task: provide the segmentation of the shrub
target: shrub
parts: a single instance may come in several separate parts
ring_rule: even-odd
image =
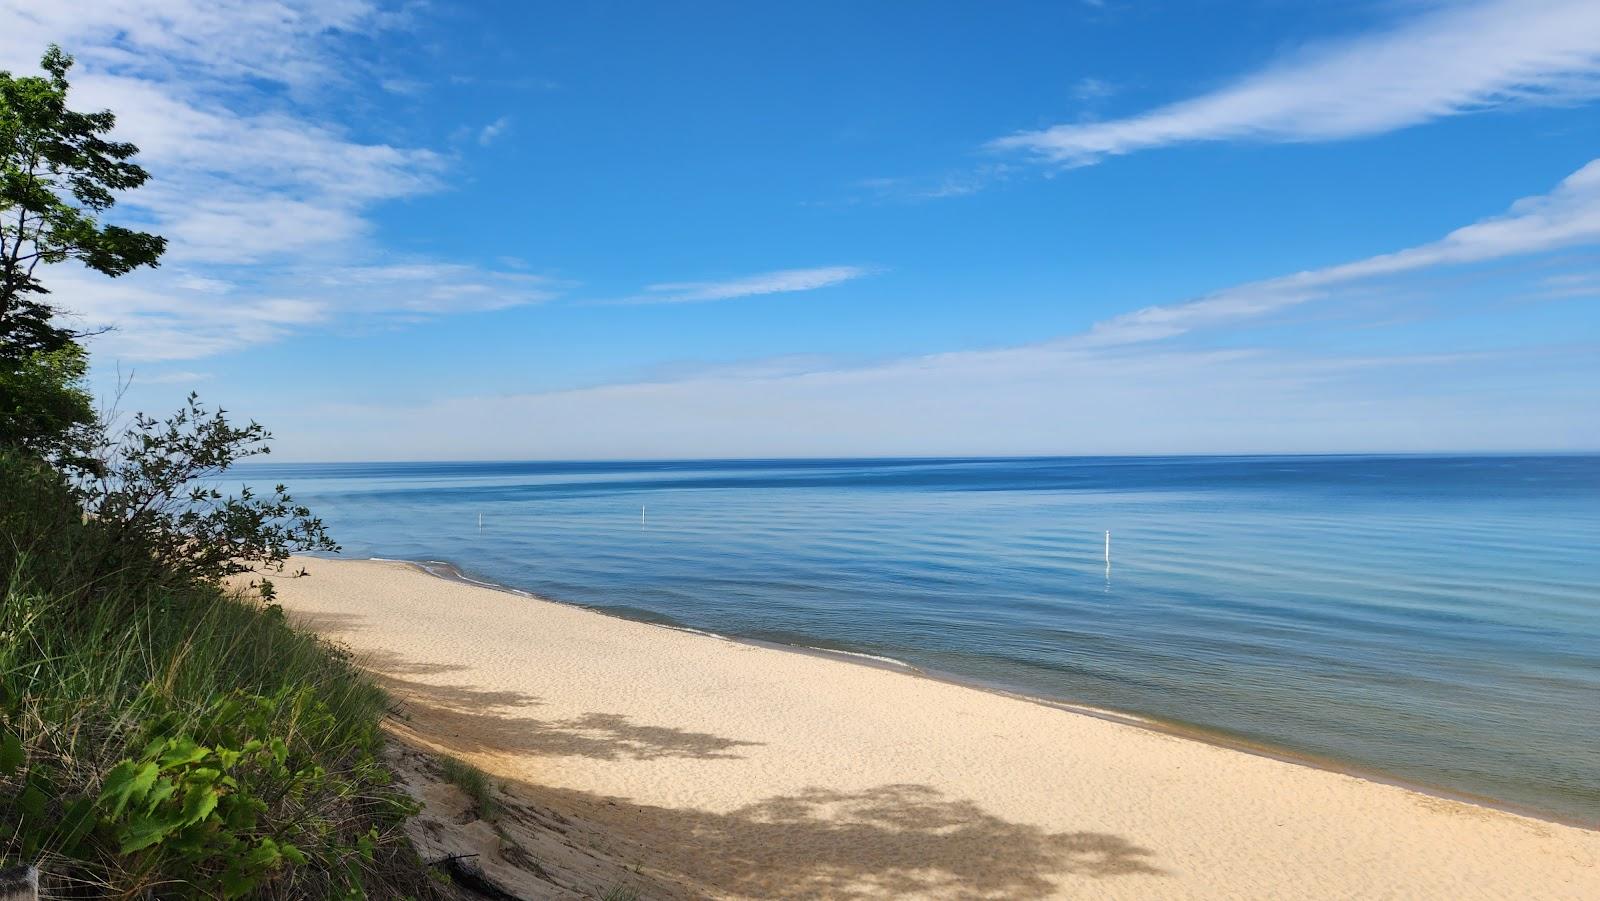
[[[104,533],[79,515],[66,485],[38,463],[0,453],[0,570],[7,578],[0,586],[0,865],[39,861],[49,888],[59,896],[328,898],[365,892],[377,897],[426,896],[433,890],[400,831],[410,800],[389,784],[380,726],[389,701],[337,648],[288,626],[279,615],[201,582],[139,581],[126,576],[86,581],[81,567],[93,562]]]
[[[262,497],[244,486],[237,496],[224,495],[216,480],[238,460],[269,453],[270,434],[254,421],[240,428],[228,422],[222,409],[209,410],[191,392],[184,407],[162,421],[138,413],[122,436],[103,440],[94,466],[79,473],[75,489],[101,537],[106,556],[97,567],[97,576],[136,565],[165,581],[193,581],[219,585],[229,575],[259,571],[280,571],[289,555],[302,550],[337,551],[322,522],[292,498],[281,484]]]

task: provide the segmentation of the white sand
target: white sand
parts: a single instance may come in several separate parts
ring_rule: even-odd
[[[913,675],[701,636],[445,580],[399,563],[305,560],[311,577],[277,582],[282,602],[296,620],[349,645],[406,702],[416,739],[518,783],[524,798],[598,826],[611,840],[588,840],[597,853],[629,858],[669,894],[723,897],[1182,898],[1600,898],[1600,834],[1259,756]]]

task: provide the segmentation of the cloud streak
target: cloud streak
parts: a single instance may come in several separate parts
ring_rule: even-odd
[[[765,295],[811,291],[834,286],[872,274],[872,269],[860,266],[828,266],[822,267],[779,270],[722,281],[658,283],[646,286],[644,295],[631,299],[629,303],[693,303],[726,300]]]
[[[52,293],[72,320],[88,328],[113,327],[112,331],[96,339],[98,347],[114,358],[130,361],[171,361],[203,358],[286,337],[301,328],[328,325],[340,317],[359,316],[393,323],[443,315],[487,312],[548,301],[565,286],[548,278],[527,273],[430,262],[349,265],[273,271],[263,279],[240,269],[255,281],[237,282],[176,268],[112,280],[66,266],[51,273]]]
[[[480,146],[487,146],[494,142],[503,135],[510,125],[510,119],[506,116],[501,116],[494,121],[486,125],[479,130],[477,137],[477,141]]]
[[[1271,313],[1328,296],[1337,287],[1374,278],[1397,275],[1441,266],[1480,263],[1600,242],[1600,159],[1593,160],[1563,180],[1552,192],[1516,201],[1505,214],[1488,218],[1453,231],[1436,241],[1351,262],[1243,285],[1183,303],[1148,307],[1101,322],[1079,340],[1095,344],[1131,343],[1172,337],[1199,328]]]
[[[1057,165],[1089,165],[1109,157],[1158,147],[1205,141],[1316,142],[1378,134],[1450,116],[1515,104],[1577,103],[1600,95],[1600,5],[1588,0],[1488,0],[1474,3],[1443,4],[1385,31],[1338,42],[1313,45],[1220,90],[1131,117],[1099,122],[1062,124],[991,141],[991,149],[1027,152]]]

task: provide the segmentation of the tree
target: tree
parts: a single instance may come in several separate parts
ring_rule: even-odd
[[[116,203],[115,192],[138,188],[149,174],[132,160],[139,150],[134,144],[105,140],[116,121],[110,110],[86,113],[67,108],[72,57],[53,44],[41,58],[45,76],[16,76],[0,70],[0,354],[16,355],[59,349],[74,336],[50,321],[52,312],[39,296],[49,293],[35,276],[38,265],[74,260],[114,278],[141,267],[157,265],[166,243],[160,236],[100,223],[98,217]]]
[[[40,457],[48,457],[66,462],[92,438],[87,427],[96,420],[93,401],[83,384],[87,369],[87,359],[82,347],[69,341],[65,346],[52,350],[38,350],[20,358],[0,360],[0,446],[18,447]]]
[[[43,76],[16,76],[0,70],[0,442],[43,452],[93,420],[93,412],[81,382],[85,367],[77,333],[59,323],[38,275],[40,265],[75,260],[112,278],[158,262],[166,242],[159,236],[99,222],[99,216],[115,204],[117,191],[138,188],[149,174],[132,160],[138,150],[133,144],[106,140],[116,118],[109,110],[84,114],[67,108],[71,57],[53,44],[42,57]]]
[[[137,414],[128,428],[113,437],[95,415],[84,383],[86,356],[78,334],[56,322],[57,310],[43,299],[49,293],[37,276],[40,265],[75,261],[113,278],[158,263],[166,245],[162,237],[99,222],[99,217],[116,203],[116,192],[141,187],[149,174],[133,161],[137,147],[105,138],[116,122],[113,112],[81,113],[67,108],[71,57],[52,45],[40,61],[46,75],[17,77],[0,70],[0,451],[51,462],[70,481],[91,529],[103,539],[102,571],[149,565],[168,579],[213,582],[244,572],[280,570],[290,554],[302,550],[337,551],[320,522],[278,486],[270,493],[244,488],[237,497],[222,495],[216,479],[236,461],[267,452],[269,435],[260,425],[232,426],[220,410],[207,410],[192,393],[185,407],[163,421]]]

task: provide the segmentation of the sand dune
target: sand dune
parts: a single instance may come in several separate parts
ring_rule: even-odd
[[[636,868],[642,897],[837,898],[872,897],[1023,898],[1600,898],[1600,834],[1259,756],[910,674],[696,635],[442,579],[400,563],[306,560],[311,577],[278,582],[282,602],[296,620],[350,645],[405,703],[409,740],[466,759],[508,781],[510,794],[545,819],[583,824],[547,850],[562,867]],[[582,897],[584,889],[549,890],[551,897]]]

